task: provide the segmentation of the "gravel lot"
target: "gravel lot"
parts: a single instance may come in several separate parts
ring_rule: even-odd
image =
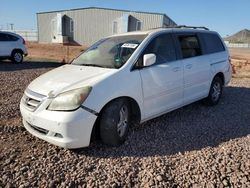
[[[0,62],[0,134],[1,138],[0,149],[0,187],[87,187],[205,187],[250,187],[250,79],[233,79],[230,85],[224,90],[224,94],[220,104],[214,107],[208,107],[198,102],[132,128],[125,144],[118,148],[107,147],[98,142],[94,143],[88,148],[73,150],[62,149],[47,143],[32,136],[23,128],[19,111],[19,102],[26,86],[36,77],[60,64],[54,63],[47,63],[31,62],[18,65],[6,62]]]

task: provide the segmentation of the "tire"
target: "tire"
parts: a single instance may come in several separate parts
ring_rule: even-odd
[[[20,51],[18,50],[16,50],[12,52],[11,58],[12,62],[17,63],[22,63],[23,61],[23,53]]]
[[[221,97],[223,88],[223,82],[221,78],[217,76],[213,79],[213,80],[211,84],[209,94],[207,98],[205,100],[206,104],[212,106],[218,104],[219,101]]]
[[[109,104],[105,107],[101,114],[100,121],[100,136],[103,143],[112,146],[119,146],[124,143],[125,140],[127,136],[129,127],[131,125],[130,106],[127,100],[123,99],[117,99]]]

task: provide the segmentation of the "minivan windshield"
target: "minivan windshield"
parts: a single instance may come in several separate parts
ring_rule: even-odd
[[[113,68],[118,69],[124,65],[139,45],[146,37],[146,35],[126,35],[124,36],[118,36],[102,39],[93,45],[86,51],[80,55],[75,59],[72,62],[72,64],[77,65],[87,66],[91,66],[107,68]]]

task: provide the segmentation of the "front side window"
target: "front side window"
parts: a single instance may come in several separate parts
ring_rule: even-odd
[[[0,33],[0,41],[6,41],[6,35],[2,33]]]
[[[123,66],[134,52],[140,44],[146,37],[148,35],[128,35],[126,36],[119,36],[103,39],[99,41],[92,46],[85,52],[83,53],[74,60],[73,60],[72,64],[77,65],[90,66],[94,66],[108,68],[115,68],[117,69]]]
[[[156,55],[156,63],[154,64],[160,64],[170,62],[176,60],[176,53],[175,48],[171,34],[162,34],[162,35],[155,37],[149,44],[146,48],[142,55],[139,59],[138,64],[138,66],[142,66],[143,62],[143,55],[152,53]]]
[[[198,38],[196,38],[198,37],[194,35],[192,36],[179,36],[178,38],[181,49],[183,59],[184,58],[189,58],[198,56],[202,55],[201,50],[201,49]]]

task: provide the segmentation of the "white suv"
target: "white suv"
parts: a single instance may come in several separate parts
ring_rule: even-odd
[[[162,28],[148,31],[126,33],[105,38],[99,41],[78,57],[70,64],[55,69],[37,78],[28,86],[20,103],[20,108],[23,119],[23,124],[30,133],[53,144],[67,148],[77,148],[89,146],[92,135],[97,134],[105,144],[117,146],[123,143],[128,133],[128,129],[134,122],[141,123],[196,101],[203,99],[210,105],[217,104],[221,96],[223,87],[231,80],[231,68],[228,51],[219,35],[215,32],[201,29],[173,28]]]
[[[16,63],[20,63],[23,61],[23,57],[27,55],[28,54],[27,51],[25,44],[25,40],[20,36],[14,33],[0,31],[0,59],[10,59],[14,62]]]

